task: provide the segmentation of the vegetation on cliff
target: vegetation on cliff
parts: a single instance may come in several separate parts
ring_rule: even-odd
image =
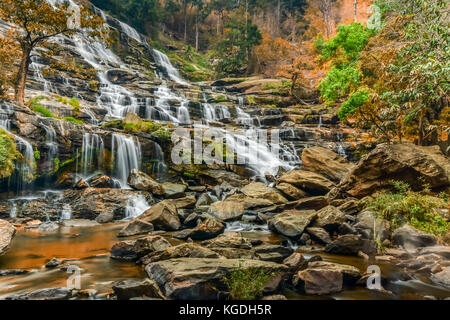
[[[20,157],[20,153],[17,151],[16,146],[12,137],[4,130],[0,128],[0,179],[7,178],[11,176],[14,171],[14,161]]]

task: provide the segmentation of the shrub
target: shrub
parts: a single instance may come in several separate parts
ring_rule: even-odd
[[[267,282],[270,279],[271,275],[267,273],[261,268],[249,268],[247,269],[240,269],[234,270],[230,273],[228,277],[224,278],[224,282],[227,287],[232,299],[237,300],[254,300],[260,298],[262,295],[264,286]]]
[[[368,202],[367,206],[372,208],[377,212],[380,217],[389,221],[394,229],[406,223],[420,230],[440,236],[449,231],[450,224],[434,210],[437,208],[442,208],[446,206],[445,201],[439,198],[409,190],[409,185],[403,182],[392,181],[396,192],[388,192],[380,194],[373,200]]]
[[[39,113],[46,117],[51,118],[55,117],[54,116],[50,111],[43,106],[39,104],[33,104],[31,107],[31,109],[35,112]]]
[[[40,152],[39,150],[35,150],[34,153],[34,159],[36,160],[40,160],[41,157]]]
[[[326,78],[321,81],[318,87],[323,97],[330,102],[334,102],[339,98],[349,93],[350,89],[358,86],[360,79],[360,75],[358,70],[351,65],[347,66],[336,66],[327,74]]]
[[[93,80],[89,82],[88,85],[89,89],[92,91],[97,92],[98,90],[98,88],[99,82],[95,80]]]
[[[16,148],[13,138],[4,130],[0,128],[0,178],[7,178],[11,176],[14,171],[14,160],[18,159],[20,155]]]
[[[71,98],[68,102],[73,108],[75,114],[78,115],[79,111],[80,113],[81,108],[79,100],[76,98]]]
[[[369,92],[367,89],[363,88],[357,91],[351,95],[347,101],[342,104],[339,111],[338,112],[338,116],[341,120],[345,120],[350,115],[355,113],[359,107],[363,105],[369,98]]]

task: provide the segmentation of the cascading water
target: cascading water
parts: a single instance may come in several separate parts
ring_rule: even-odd
[[[121,188],[128,188],[127,182],[129,174],[132,169],[140,169],[141,159],[142,161],[141,150],[141,146],[139,142],[136,138],[130,136],[130,137],[118,134],[112,134],[112,144],[111,151],[114,158],[114,168],[113,177],[116,178],[119,183]]]
[[[141,43],[143,42],[142,38],[136,30],[130,26],[125,23],[121,21],[119,21],[119,23],[123,32],[130,38],[132,38],[136,40],[137,42]],[[105,20],[106,20],[104,16],[103,18]]]
[[[95,134],[85,133],[83,136],[81,160],[82,164],[82,170],[81,174],[84,179],[87,179],[92,172],[102,167],[104,160],[104,144],[103,140],[99,135]]]
[[[46,139],[45,144],[47,148],[47,152],[48,158],[47,160],[51,161],[57,156],[58,150],[58,145],[56,141],[56,134],[55,129],[51,126],[49,126],[43,125],[44,128],[46,133]]]
[[[138,196],[132,196],[128,201],[125,210],[125,220],[130,220],[134,218],[138,217],[143,213],[150,208],[150,206],[144,196],[140,195],[136,195]]]
[[[14,112],[14,111],[11,105],[7,104],[3,104],[5,105],[0,105],[0,128],[7,130],[5,131],[10,131],[11,129],[10,117]]]
[[[171,80],[179,84],[188,85],[190,84],[188,83],[182,79],[178,71],[171,63],[169,59],[165,54],[158,50],[154,49],[153,48],[153,53],[155,61],[164,71]]]
[[[63,207],[63,208],[60,215],[60,220],[68,220],[72,219],[72,209],[70,205],[69,204],[65,204]]]

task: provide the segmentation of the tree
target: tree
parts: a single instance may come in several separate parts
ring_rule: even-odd
[[[11,30],[11,36],[19,45],[21,53],[19,66],[14,84],[15,94],[15,100],[23,105],[25,86],[33,49],[38,47],[47,48],[51,48],[51,40],[57,36],[65,35],[68,36],[83,32],[85,36],[93,41],[98,38],[106,40],[108,32],[102,18],[96,15],[91,13],[87,7],[71,7],[67,4],[55,4],[54,6],[44,0],[2,0],[0,7],[0,18],[17,27]]]
[[[14,65],[16,58],[19,53],[19,49],[18,45],[11,37],[11,32],[7,32],[6,36],[0,36],[0,98],[5,97],[9,88],[13,86],[14,80],[16,76],[17,69]]]

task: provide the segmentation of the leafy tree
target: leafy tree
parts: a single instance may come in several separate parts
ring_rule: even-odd
[[[84,33],[89,39],[94,40],[100,38],[105,40],[107,36],[107,30],[101,17],[91,13],[87,7],[79,7],[79,13],[75,8],[70,8],[68,4],[57,4],[53,5],[44,0],[2,0],[0,7],[0,18],[16,27],[10,30],[12,39],[18,43],[21,52],[19,67],[14,85],[15,89],[15,98],[17,102],[24,104],[24,93],[28,70],[31,62],[31,55],[33,50],[37,47],[52,49],[51,40],[57,36],[64,35],[73,35],[88,30]]]
[[[18,159],[21,155],[17,150],[13,138],[4,130],[0,128],[0,179],[7,178],[11,176],[14,170],[14,160]]]

